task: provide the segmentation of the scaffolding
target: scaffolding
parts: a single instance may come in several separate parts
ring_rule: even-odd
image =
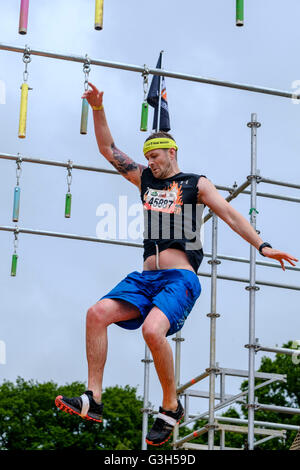
[[[273,411],[280,413],[300,414],[300,409],[289,407],[282,407],[258,403],[255,399],[255,390],[279,381],[286,382],[286,375],[255,372],[255,354],[260,351],[265,351],[296,356],[300,355],[300,350],[272,347],[261,345],[255,335],[255,294],[261,284],[280,288],[300,290],[300,286],[262,281],[256,281],[256,265],[263,265],[271,267],[282,267],[274,263],[256,262],[256,250],[251,244],[249,260],[221,255],[217,254],[218,224],[218,217],[210,210],[208,215],[204,218],[205,222],[212,218],[212,245],[211,258],[208,262],[211,266],[211,273],[197,272],[198,276],[211,277],[211,309],[207,315],[210,319],[210,356],[209,367],[196,377],[184,384],[180,384],[180,362],[182,337],[179,331],[173,339],[176,343],[175,348],[175,376],[178,396],[183,396],[185,405],[185,421],[178,426],[174,433],[173,448],[196,449],[201,450],[206,449],[211,450],[218,449],[225,450],[225,431],[248,434],[248,449],[253,450],[255,446],[274,438],[285,438],[286,430],[300,430],[300,426],[276,425],[277,430],[272,430],[275,423],[255,421],[254,416],[257,409]],[[244,346],[248,349],[248,371],[220,367],[216,360],[216,319],[221,316],[216,310],[217,288],[217,279],[225,279],[238,282],[249,283],[245,288],[249,293],[249,343]],[[246,193],[245,188],[251,184],[250,199],[250,223],[256,231],[256,214],[257,184],[262,182],[300,189],[298,185],[271,180],[261,177],[257,168],[257,130],[261,125],[257,120],[257,113],[251,113],[251,121],[247,124],[251,131],[251,171],[246,181],[230,195],[225,199],[230,200],[239,194]],[[249,280],[230,276],[221,276],[217,274],[217,265],[221,263],[220,259],[226,259],[232,261],[249,263]],[[233,396],[228,396],[225,392],[225,376],[232,376],[248,378],[248,390]],[[248,410],[248,420],[243,420],[219,416],[214,413],[234,403],[242,403]],[[208,411],[194,416],[189,415],[189,400],[190,396],[205,398],[209,401]],[[178,434],[178,429],[200,419],[207,420],[207,424],[201,428],[179,439]],[[188,388],[205,379],[209,377],[209,393]],[[189,444],[190,441],[208,432],[208,445]],[[146,395],[149,388],[149,383],[145,385],[144,404],[144,414],[151,412]],[[149,356],[146,345],[146,351],[148,359],[145,363],[145,384],[149,378]],[[220,431],[220,446],[214,446],[215,431]],[[220,393],[216,394],[215,379],[220,375]],[[255,442],[254,438],[255,434],[268,436]],[[283,196],[277,195],[277,199],[292,201]],[[286,268],[299,272],[299,268],[286,266]],[[260,384],[255,386],[256,378],[264,380]],[[297,436],[292,448],[297,447],[299,439]],[[221,420],[231,424],[219,424]],[[143,440],[142,448],[147,449]],[[300,202],[294,197],[293,202]],[[230,423],[236,423],[240,426],[235,426]],[[247,428],[241,425],[247,423]],[[219,404],[214,404],[217,399]],[[143,423],[147,421],[144,417]]]
[[[210,319],[210,356],[209,367],[196,377],[184,384],[180,384],[180,362],[182,337],[179,331],[175,338],[175,375],[178,395],[184,396],[185,406],[185,420],[181,427],[199,419],[204,419],[209,422],[200,429],[178,440],[178,426],[175,430],[173,448],[203,449],[200,445],[189,443],[194,438],[208,432],[208,450],[214,450],[214,437],[216,430],[221,432],[220,449],[225,449],[225,431],[248,433],[248,449],[253,450],[256,445],[274,437],[285,437],[285,430],[299,430],[300,427],[266,422],[254,421],[255,409],[264,409],[282,413],[291,413],[300,414],[300,410],[295,408],[281,407],[257,403],[255,399],[255,390],[274,382],[287,380],[284,375],[255,372],[255,354],[260,351],[298,355],[300,351],[283,348],[268,347],[260,344],[255,336],[255,294],[260,285],[296,290],[300,290],[300,286],[256,280],[256,265],[280,268],[278,264],[262,261],[256,261],[256,249],[250,245],[250,259],[217,254],[218,217],[211,210],[204,219],[204,223],[212,219],[212,252],[203,255],[210,258],[208,262],[211,266],[211,273],[198,272],[198,276],[211,277],[211,310],[207,315]],[[248,350],[248,370],[239,370],[220,367],[216,360],[216,319],[220,316],[216,310],[217,279],[231,280],[236,282],[249,283],[245,288],[249,291],[249,343],[245,346]],[[257,152],[256,148],[257,130],[260,125],[254,112],[248,125],[251,130],[251,169],[246,181],[239,186],[235,184],[231,187],[215,185],[217,189],[230,192],[226,199],[228,203],[241,194],[250,195],[250,222],[256,231],[256,197],[264,197],[299,203],[300,199],[281,195],[257,192],[257,184],[264,183],[300,189],[300,185],[270,179],[261,176],[257,168]],[[299,100],[300,95],[285,91],[231,82],[157,69],[95,59],[89,59],[89,64],[145,74],[145,73],[172,78],[202,83]],[[88,236],[45,231],[18,227],[0,226],[1,231],[56,237],[142,248],[142,244],[97,238]],[[145,438],[148,425],[148,415],[157,413],[149,406],[149,383],[151,359],[149,349],[145,345],[144,368],[144,399],[143,408],[142,449],[146,449]],[[0,50],[23,53],[45,57],[85,63],[88,56],[82,56],[61,54],[0,43]],[[230,276],[218,275],[217,266],[221,259],[250,264],[249,279]],[[225,395],[225,376],[248,377],[248,390],[233,396]],[[248,407],[248,420],[244,420],[219,416],[215,412],[233,403],[242,403]],[[1,153],[0,158],[11,160],[57,166],[69,168],[70,163],[38,159],[24,156]],[[189,414],[189,396],[208,398],[209,402],[208,411],[195,416]],[[204,379],[209,377],[209,393],[196,391],[188,388]],[[72,169],[102,172],[117,175],[117,171],[79,165],[72,163]],[[215,393],[216,376],[220,376],[220,394]],[[254,441],[254,434],[267,436],[259,441]],[[264,379],[263,383],[255,386],[255,378]],[[300,272],[300,268],[286,266],[286,269]],[[216,400],[221,402],[215,406]],[[250,191],[245,190],[250,185]],[[248,401],[244,402],[247,394]]]

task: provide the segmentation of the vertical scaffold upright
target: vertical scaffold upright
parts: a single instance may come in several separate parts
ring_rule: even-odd
[[[255,293],[259,288],[256,284],[256,250],[254,246],[250,244],[250,285],[245,288],[249,290],[249,363],[248,396],[248,446],[249,450],[253,450],[254,444],[254,423],[255,401],[254,393],[255,379]],[[257,180],[257,128],[261,126],[257,121],[257,116],[254,112],[251,116],[251,122],[247,123],[251,130],[251,173],[249,178],[251,182],[251,205],[249,213],[250,215],[250,223],[256,231],[256,215],[257,211],[256,206]]]

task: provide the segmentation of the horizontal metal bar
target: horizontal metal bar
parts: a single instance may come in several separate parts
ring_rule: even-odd
[[[267,198],[271,198],[279,200],[294,202],[300,202],[300,199],[298,198],[293,197],[274,194],[270,193],[260,192],[259,191],[255,193],[258,196]],[[232,192],[234,188],[232,187],[225,186],[221,185],[215,185],[218,190],[225,191],[232,193]],[[281,186],[286,186],[294,188],[299,189],[298,185],[285,183],[282,183]],[[244,190],[239,193],[242,194],[247,195],[251,195],[251,191],[245,190]]]
[[[277,437],[286,437],[284,436],[270,436],[266,437],[257,441],[255,441],[253,445],[254,447],[258,446],[258,445],[268,441]]]
[[[205,371],[205,372],[192,379],[179,387],[178,387],[176,391],[178,395],[179,394],[182,393],[185,389],[194,384],[197,383],[207,377],[210,373],[209,371]]]
[[[254,423],[255,426],[260,426],[269,428],[280,429],[295,431],[300,431],[300,426],[287,424],[270,422],[266,421],[261,421],[255,420]],[[248,421],[247,419],[228,417],[219,415],[215,415],[216,421],[232,423],[248,425]],[[189,417],[191,420],[185,422],[180,424],[180,427],[184,426],[185,424],[193,421],[199,419],[199,414],[195,415],[189,413]],[[208,421],[208,411],[205,416],[201,416],[201,419]],[[151,414],[155,415],[160,412],[154,410],[150,410]],[[296,408],[292,408],[293,411]],[[239,402],[239,400],[236,401]]]
[[[184,395],[187,395],[193,397],[205,398],[209,398],[209,391],[200,391],[192,389],[187,389],[184,391]],[[231,398],[234,396],[228,394],[222,395],[219,393],[215,393],[215,399],[218,400],[222,400]]]
[[[218,374],[224,374],[230,376],[244,377],[248,377],[248,371],[246,370],[235,369],[225,368],[219,368],[219,370]],[[255,378],[264,379],[271,379],[273,378],[277,380],[284,381],[286,380],[286,376],[287,375],[262,372],[255,372]]]
[[[32,163],[45,165],[62,167],[66,168],[69,166],[68,162],[64,162],[27,157],[20,154],[16,155],[1,153],[0,155],[0,159],[3,159],[16,161],[22,158],[22,162]],[[84,165],[80,165],[72,163],[72,168],[75,169],[104,173],[108,174],[121,175],[118,171],[114,170]],[[257,195],[258,196],[277,199],[287,201],[300,203],[300,199],[291,197],[258,192]],[[238,192],[234,192],[234,197],[232,197],[232,194],[225,199],[229,202],[240,194],[244,194],[249,195],[252,193],[249,191],[240,191]],[[217,189],[222,190],[233,193],[233,188],[223,186],[215,184]],[[212,214],[208,214],[204,220],[204,222],[210,219],[211,215]]]
[[[279,195],[270,193],[261,192],[257,191],[259,192],[256,192],[256,195],[260,197],[271,198],[273,199],[299,203],[300,199],[295,197]],[[234,188],[226,186],[220,185],[215,185],[217,189],[221,190],[222,191],[226,191],[232,193],[234,189]],[[239,194],[250,195],[251,195],[251,191],[245,190],[243,190],[239,192]],[[290,184],[288,186],[294,188],[295,186],[298,190],[297,186],[298,185]],[[282,186],[286,186],[288,185],[285,183],[283,183]]]
[[[294,290],[300,290],[300,286],[297,286],[285,284],[273,283],[266,281],[256,281],[256,285],[261,285],[275,287]],[[230,280],[238,282],[246,283],[250,283],[249,279],[230,276],[222,275],[218,274],[216,277],[218,278],[216,279]],[[211,277],[211,273],[199,272],[197,274],[198,276],[207,277]]]
[[[300,355],[300,350],[285,348],[268,347],[264,346],[258,345],[256,349],[256,351],[260,351],[274,352],[279,354],[294,355]]]
[[[203,398],[209,398],[209,392],[205,391],[201,391],[192,389],[188,389],[188,387],[196,383],[193,378],[192,380],[188,382],[183,386],[177,389],[177,393],[182,393],[186,395]],[[248,370],[242,370],[236,369],[220,368],[216,373],[217,376],[223,374],[229,376],[241,377],[248,378]],[[267,380],[272,379],[284,382],[286,381],[286,375],[260,372],[255,372],[254,377],[257,379],[262,379]],[[222,399],[232,399],[235,395],[225,395]],[[216,392],[215,397],[217,400],[221,399],[221,395]],[[202,374],[198,377],[204,378],[209,375],[209,371],[208,373]],[[300,351],[297,352],[300,354]],[[184,389],[181,388],[184,387]]]
[[[244,84],[228,81],[220,80],[193,75],[180,73],[159,69],[148,68],[145,66],[139,66],[104,60],[89,58],[91,64],[94,65],[130,71],[134,72],[143,73],[146,69],[149,74],[184,80],[225,87],[242,90],[287,98],[299,99],[300,95],[287,91]],[[87,57],[73,54],[58,53],[31,48],[29,53],[32,55],[77,62],[84,63]],[[24,53],[25,51],[25,47],[0,43],[0,49],[13,52]]]
[[[175,442],[175,446],[177,447],[197,437],[198,437],[208,431],[208,430],[207,426],[204,426]],[[263,435],[267,434],[270,435],[270,434],[274,437],[284,437],[285,431],[275,431],[259,429],[254,429],[254,433],[257,434]],[[225,425],[224,426],[220,425],[220,430],[224,429],[231,432],[238,432],[243,433],[241,432],[247,433],[249,428],[245,428],[240,426],[230,426],[230,430],[229,427]],[[218,428],[217,431],[219,430]]]
[[[129,242],[112,240],[102,239],[95,237],[91,237],[62,233],[46,231],[35,230],[24,228],[18,228],[18,232],[21,233],[37,235],[55,237],[61,238],[81,240],[85,241],[102,243],[134,247],[143,248],[142,244],[133,243]],[[0,226],[0,231],[4,231],[15,232],[16,228],[4,226]]]
[[[288,187],[298,189],[300,189],[300,185],[298,184],[293,183],[285,182],[280,181],[271,179],[270,178],[260,177],[259,181],[258,181],[259,183],[262,182],[266,183],[271,184]]]
[[[274,194],[258,192],[257,191],[256,195],[262,197],[270,198],[278,200],[300,203],[300,199],[298,198],[287,196],[283,196]],[[250,191],[243,191],[242,194],[248,195],[252,195]]]
[[[244,390],[246,391],[240,392],[241,393],[235,395],[230,398],[225,400],[214,407],[214,412],[215,412],[231,404],[236,401],[240,401],[241,398],[248,394],[248,390]],[[189,424],[194,421],[206,417],[209,413],[210,412],[206,411],[180,424],[179,427]],[[271,379],[264,382],[255,386],[253,390],[257,390],[270,384],[278,380],[274,378],[271,378]]]
[[[189,443],[184,443],[182,447],[185,449],[196,450],[208,450],[208,445],[203,444]],[[243,448],[225,447],[221,447],[217,445],[214,445],[214,450],[222,450],[227,451],[225,450],[231,451],[236,450],[241,451],[245,450]]]
[[[15,155],[0,153],[0,159],[4,159],[17,161],[18,159],[22,158],[22,162],[26,162],[45,165],[63,167],[68,168],[69,165],[68,162],[64,162],[49,160],[37,159],[21,155]],[[74,164],[73,162],[72,167],[74,169],[85,170],[90,171],[120,175],[120,173],[115,170],[105,169],[96,167]]]
[[[47,231],[36,230],[25,228],[14,227],[4,226],[0,226],[0,231],[4,231],[15,232],[17,228],[19,234],[20,233],[38,235],[69,239],[73,239],[85,241],[102,243],[141,248],[143,248],[143,244],[130,242],[113,240],[109,239],[100,239],[96,237],[83,236],[72,234],[63,233]],[[256,281],[256,284],[261,285],[277,287],[295,290],[300,290],[300,287],[283,284],[278,284],[272,283],[265,281]],[[249,280],[241,278],[222,275],[217,275],[217,278],[226,280],[230,280],[247,283],[249,282]],[[209,277],[212,275],[211,274],[202,272],[197,273],[198,276]]]
[[[225,424],[218,424],[218,428],[217,431],[222,430],[230,432],[234,432],[238,433],[247,434],[248,432],[248,427],[246,426],[241,426]],[[254,428],[254,434],[261,435],[266,435],[275,437],[285,437],[286,433],[286,431],[282,430],[272,430],[260,428]]]
[[[255,420],[254,423],[255,426],[265,426],[271,428],[278,429],[293,430],[297,431],[300,430],[300,426],[285,424],[275,423]],[[242,424],[248,424],[248,420],[246,419],[235,418],[231,417],[227,417],[216,415],[216,417],[215,417],[217,421],[233,423]]]
[[[259,408],[257,409],[262,409],[268,411],[272,411],[280,413],[295,414],[300,414],[300,408],[284,407],[257,403],[255,405]]]
[[[250,260],[246,258],[230,256],[227,255],[217,254],[217,258],[220,259],[231,261],[235,261],[245,263],[250,263]],[[280,264],[278,263],[274,263],[262,261],[256,261],[255,264],[260,266],[273,267],[277,268],[282,269]],[[291,266],[286,266],[286,270],[289,270],[300,271],[300,268],[295,267]],[[204,253],[204,257],[208,257],[210,258],[212,257],[211,253]]]

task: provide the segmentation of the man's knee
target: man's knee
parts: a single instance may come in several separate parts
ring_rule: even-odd
[[[146,342],[149,346],[155,347],[159,347],[161,343],[161,342],[165,337],[166,336],[165,332],[161,329],[160,325],[151,324],[150,322],[144,322],[142,329],[143,336]]]
[[[110,299],[104,299],[99,301],[88,309],[87,314],[86,320],[88,326],[92,326],[101,325],[106,326],[110,324],[111,322],[109,318],[109,314],[111,310],[111,303]]]

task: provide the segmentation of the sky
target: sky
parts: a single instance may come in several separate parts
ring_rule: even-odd
[[[0,1],[0,43],[81,56],[154,68],[160,51],[164,50],[163,67],[167,70],[293,92],[300,77],[298,58],[300,4],[297,0],[253,0],[245,2],[245,26],[239,29],[235,25],[235,2],[231,0],[191,0],[185,4],[176,0],[154,0],[150,2],[114,0],[104,2],[104,26],[102,31],[94,31],[94,4],[93,0],[31,1],[27,36],[18,35],[19,0]],[[5,359],[0,365],[0,383],[5,379],[14,382],[18,376],[42,382],[51,380],[60,385],[87,380],[87,365],[85,355],[85,318],[87,310],[130,272],[142,269],[142,249],[122,246],[23,234],[19,235],[17,276],[10,276],[14,234],[0,230],[0,276],[1,296],[0,341],[5,347]],[[250,173],[250,129],[246,126],[255,112],[261,125],[257,133],[257,166],[262,177],[299,184],[300,106],[290,99],[175,79],[166,78],[166,84],[172,133],[179,147],[178,160],[181,171],[207,175],[215,185],[230,186],[243,183]],[[109,169],[110,165],[98,151],[90,111],[87,135],[80,135],[81,98],[84,80],[82,64],[49,58],[33,56],[28,68],[29,91],[26,139],[18,139],[20,92],[24,68],[22,54],[0,50],[0,80],[5,86],[5,104],[0,104],[0,153],[67,162]],[[118,212],[120,196],[127,197],[128,208],[140,202],[137,188],[118,175],[73,170],[71,219],[63,217],[67,181],[65,168],[23,163],[20,181],[21,193],[19,227],[96,237],[100,205],[111,204]],[[141,146],[151,130],[152,110],[149,116],[149,132],[140,132],[140,114],[143,97],[142,74],[92,65],[89,80],[103,91],[106,116],[116,145],[137,162],[145,164]],[[217,291],[216,359],[220,367],[248,370],[248,332],[249,294],[244,283],[218,280]],[[300,339],[299,291],[261,286],[256,295],[256,336],[262,345],[273,346]],[[144,377],[143,360],[145,347],[141,330],[127,331],[113,324],[109,329],[109,350],[104,376],[104,387],[130,384],[142,397]],[[180,382],[184,383],[203,372],[209,365],[210,278],[200,276],[202,293],[182,330]],[[276,248],[299,258],[299,203],[260,197],[257,201],[257,227],[262,238]],[[16,163],[0,158],[0,226],[14,226],[12,219],[13,192],[16,184]],[[249,258],[250,245],[219,219],[218,226],[218,254]],[[299,286],[299,272],[257,266],[257,279]],[[218,273],[248,278],[250,265],[223,260],[218,267]],[[150,377],[150,402],[157,410],[162,398],[161,389],[152,363]],[[299,190],[261,183],[258,191],[300,198]],[[249,220],[250,196],[241,195],[231,204]],[[211,253],[211,220],[204,227],[204,253]],[[238,393],[241,380],[228,377],[226,384],[226,394]],[[208,410],[208,400],[193,398],[190,412]],[[210,272],[209,258],[204,258],[199,272]],[[273,353],[256,354],[256,369],[264,355],[274,357]],[[209,390],[206,378],[196,389]],[[219,190],[224,198],[229,193]],[[173,350],[176,342],[169,340]]]

